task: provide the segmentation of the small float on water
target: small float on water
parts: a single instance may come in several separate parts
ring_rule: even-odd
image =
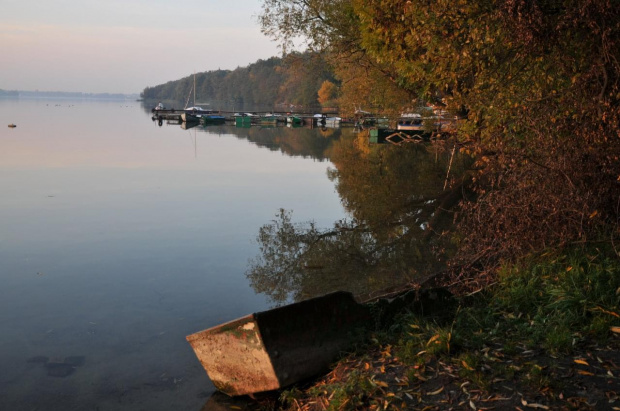
[[[9,128],[13,128],[18,127],[14,124],[12,123],[8,125]]]

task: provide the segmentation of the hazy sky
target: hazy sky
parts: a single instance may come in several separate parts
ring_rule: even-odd
[[[261,33],[257,21],[261,0],[12,0],[0,0],[0,89],[12,90],[68,91],[89,92],[138,93],[148,86],[153,86],[190,75],[194,72],[222,69],[231,69],[279,54],[276,45]]]

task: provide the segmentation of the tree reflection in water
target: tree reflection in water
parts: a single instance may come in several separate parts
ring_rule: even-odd
[[[456,154],[451,160],[452,150],[444,148],[444,144],[369,145],[366,132],[344,137],[334,143],[331,159],[335,167],[328,172],[329,177],[335,184],[349,217],[336,222],[329,230],[320,228],[312,221],[297,223],[292,220],[292,211],[280,210],[273,221],[260,228],[257,238],[261,253],[252,260],[246,274],[256,292],[266,294],[275,305],[298,301],[338,290],[347,290],[357,295],[366,294],[416,281],[431,273],[442,269],[451,252],[451,237],[449,233],[454,217],[452,210],[462,196],[465,171],[472,162],[468,157]]]

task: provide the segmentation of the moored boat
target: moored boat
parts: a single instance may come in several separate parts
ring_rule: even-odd
[[[424,131],[424,124],[422,115],[413,113],[415,114],[403,114],[401,118],[397,121],[397,130],[420,131]]]
[[[287,124],[296,125],[302,125],[303,123],[301,117],[295,116],[287,116],[286,120]]]
[[[211,114],[207,114],[205,115],[201,115],[199,119],[200,123],[203,125],[220,124],[224,124],[226,120],[227,119],[223,116]]]

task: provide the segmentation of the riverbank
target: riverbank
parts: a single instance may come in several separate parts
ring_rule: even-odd
[[[406,310],[396,321],[372,332],[368,342],[338,362],[330,373],[317,381],[284,391],[278,399],[262,400],[263,409],[308,410],[399,410],[408,409],[431,410],[545,409],[552,410],[575,409],[620,410],[620,316],[618,312],[620,293],[620,263],[613,249],[590,246],[559,253],[547,253],[516,266],[506,268],[498,275],[497,282],[487,290],[468,296],[459,297],[454,308],[424,316]]]

